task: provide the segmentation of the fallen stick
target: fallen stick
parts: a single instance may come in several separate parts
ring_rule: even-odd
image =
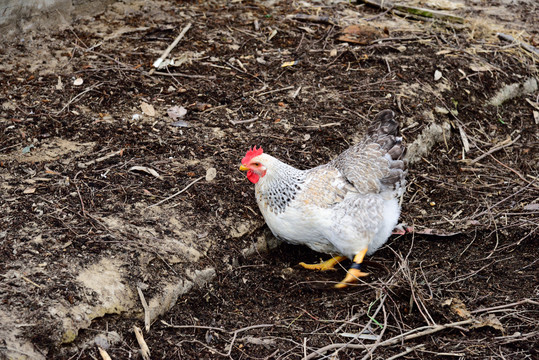
[[[190,28],[192,25],[192,23],[189,23],[169,46],[163,53],[160,58],[157,59],[153,64],[153,68],[158,68],[172,50],[179,42]]]
[[[124,149],[122,149],[108,154],[96,159],[89,161],[85,163],[79,163],[78,166],[80,168],[85,168],[96,163],[98,163],[106,160],[110,158],[115,156],[120,155],[123,153]]]
[[[476,313],[485,312],[507,308],[514,307],[519,305],[526,304],[539,305],[539,302],[534,301],[526,298],[520,301],[508,304],[501,305],[487,308],[473,310],[469,312],[472,313]]]
[[[151,323],[150,315],[150,310],[143,293],[141,288],[137,285],[137,289],[144,311],[144,316],[145,328],[146,332],[149,332]]]
[[[326,127],[341,126],[341,123],[339,122],[332,122],[334,123],[329,123],[318,125],[310,125],[302,126],[305,128],[322,128]]]
[[[465,19],[461,17],[450,14],[444,12],[423,8],[409,6],[402,4],[376,0],[359,0],[363,3],[367,5],[379,8],[383,10],[396,10],[402,13],[427,18],[443,20],[456,23],[464,23]]]
[[[334,19],[333,19],[328,16],[324,16],[307,14],[303,14],[299,13],[301,14],[297,14],[287,15],[286,18],[289,19],[303,21],[319,23],[332,24],[332,25],[336,23]]]
[[[473,323],[474,319],[469,319],[461,321],[442,325],[428,326],[417,328],[400,335],[394,337],[377,344],[377,347],[394,345],[404,341],[432,334],[448,328],[460,327],[459,326]],[[334,343],[316,350],[308,356],[303,358],[303,360],[308,360],[322,355],[328,351],[336,348],[367,349],[374,347],[374,345],[369,345],[345,343]]]
[[[21,275],[21,278],[31,284],[39,288],[42,288],[42,286],[34,282],[25,276],[23,275]]]
[[[403,334],[394,337],[384,341],[378,345],[381,346],[387,346],[396,344],[400,342],[432,334],[448,328],[460,327],[461,325],[465,325],[473,323],[475,319],[469,319],[465,320],[442,325],[436,325],[427,327],[427,329],[419,332],[415,332],[422,328],[415,329]]]
[[[477,162],[487,156],[506,147],[510,146],[516,142],[521,136],[519,134],[515,139],[507,143],[496,146],[495,146],[485,153],[474,159],[470,161],[470,164],[473,164]]]
[[[217,77],[214,75],[199,75],[193,74],[173,73],[169,73],[157,71],[154,71],[153,74],[158,75],[175,77],[174,76],[189,78],[198,78],[211,80],[215,80]]]
[[[179,195],[188,189],[194,184],[199,181],[203,179],[205,177],[199,177],[190,183],[183,189],[172,195],[154,204],[147,207],[148,208],[150,208],[161,204]]]
[[[142,357],[145,360],[150,360],[150,351],[148,346],[144,339],[141,329],[136,326],[133,326],[133,330],[140,348]]]
[[[77,100],[82,96],[88,92],[102,85],[103,83],[100,82],[100,83],[93,85],[89,87],[68,101],[68,102],[62,109],[55,113],[54,114],[54,115],[58,115],[62,112],[69,106]]]
[[[391,357],[386,359],[387,360],[394,360],[398,358],[406,355],[409,353],[418,349],[426,346],[425,344],[421,344],[410,348],[407,348],[405,351],[395,355]]]
[[[98,350],[102,358],[102,360],[112,360],[108,353],[102,348],[98,346]]]
[[[257,116],[254,117],[250,119],[242,120],[230,120],[230,121],[233,125],[242,124],[253,122],[257,120],[258,120],[259,117]]]
[[[276,89],[264,92],[257,94],[257,96],[261,96],[273,93],[278,92],[289,90],[295,89],[294,88],[294,86],[287,86],[287,87]]]
[[[498,38],[499,38],[506,41],[511,42],[518,45],[528,51],[537,55],[539,55],[539,49],[529,44],[517,40],[512,36],[507,34],[501,33],[497,33]]]

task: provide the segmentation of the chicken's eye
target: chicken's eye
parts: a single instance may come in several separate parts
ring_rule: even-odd
[[[260,163],[256,162],[254,164],[255,168],[256,167],[260,166]]]

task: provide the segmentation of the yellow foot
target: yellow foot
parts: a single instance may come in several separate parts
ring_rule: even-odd
[[[369,273],[362,272],[361,270],[352,268],[350,269],[349,269],[345,278],[339,283],[335,285],[335,288],[340,289],[347,287],[350,285],[355,284],[357,283],[360,277],[364,277],[369,275]]]
[[[361,265],[368,250],[368,247],[362,250],[354,257],[352,267],[348,271],[346,277],[339,283],[335,285],[335,288],[340,289],[347,287],[352,284],[357,283],[360,277],[364,277],[370,274],[360,271]]]
[[[334,270],[335,266],[339,263],[347,259],[345,256],[337,256],[325,261],[318,264],[307,264],[303,262],[299,263],[302,267],[306,269],[323,271]]]

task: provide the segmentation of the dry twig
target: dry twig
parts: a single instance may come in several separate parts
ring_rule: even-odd
[[[147,333],[150,329],[150,321],[151,323],[150,314],[150,310],[143,293],[141,288],[137,284],[137,289],[144,311],[144,313],[145,329]]]
[[[517,44],[521,47],[530,52],[530,53],[534,53],[535,55],[539,55],[539,49],[531,45],[524,42],[518,41],[512,36],[507,34],[502,33],[498,33],[497,35],[500,39]]]
[[[161,64],[169,54],[184,36],[190,28],[192,25],[192,23],[188,23],[182,31],[170,45],[163,53],[160,58],[159,58],[153,63],[153,67],[158,69]]]
[[[532,299],[523,299],[523,300],[516,302],[487,308],[472,310],[474,311],[470,311],[470,313],[475,313],[488,312],[490,311],[502,309],[516,307],[516,306],[526,304],[539,305],[539,302],[531,300]]]
[[[124,149],[122,149],[108,154],[96,159],[83,163],[79,163],[78,166],[80,168],[86,168],[91,165],[104,161],[115,156],[120,155],[120,157],[123,153]]]
[[[103,360],[112,360],[108,353],[102,348],[98,346],[98,350]]]
[[[146,342],[144,339],[141,329],[136,326],[132,326],[138,343],[141,351],[141,354],[144,360],[150,360],[150,351]]]
[[[184,192],[197,182],[203,179],[204,177],[205,176],[201,176],[190,183],[184,188],[176,193],[154,204],[147,207],[147,208],[151,208],[152,207],[157,206],[177,196]],[[178,205],[178,204],[171,206],[174,207]]]
[[[485,153],[470,161],[470,164],[474,164],[485,157],[491,154],[504,148],[510,146],[520,139],[520,135],[519,134],[516,138],[510,141],[503,144],[498,144],[500,145],[495,146]]]
[[[385,10],[393,11],[397,14],[403,16],[407,16],[411,15],[420,18],[426,18],[443,20],[456,23],[464,23],[465,19],[461,17],[450,14],[443,12],[430,9],[422,8],[415,7],[397,3],[392,3],[388,1],[380,0],[382,1],[372,0],[361,0],[362,3]]]
[[[377,346],[388,346],[398,344],[398,343],[432,334],[446,329],[459,327],[473,323],[473,318],[461,321],[447,324],[421,327],[412,330],[400,335],[393,337],[378,344]],[[354,344],[348,343],[334,343],[336,344],[331,344],[317,350],[303,360],[308,360],[324,354],[328,351],[339,348],[362,349],[367,349],[375,345]]]

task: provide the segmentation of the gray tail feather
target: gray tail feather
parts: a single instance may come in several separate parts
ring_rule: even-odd
[[[405,147],[402,143],[402,139],[399,135],[399,124],[395,119],[395,113],[391,110],[387,109],[378,113],[369,127],[366,134],[375,142],[379,144],[389,154],[393,160],[399,160],[403,158],[405,151]]]
[[[393,111],[389,110],[384,110],[376,115],[371,125],[368,129],[368,135],[372,140],[380,145],[387,153],[391,159],[389,163],[390,172],[385,177],[380,180],[382,184],[389,188],[402,191],[405,185],[406,163],[402,160],[404,156],[406,149],[399,132],[399,124],[395,119],[395,115]]]

